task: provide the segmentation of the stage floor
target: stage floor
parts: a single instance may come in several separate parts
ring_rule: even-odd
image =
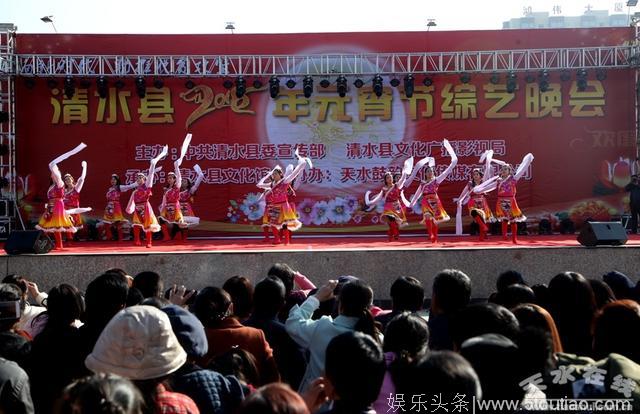
[[[351,251],[374,250],[414,250],[497,249],[525,249],[583,247],[577,242],[575,235],[520,236],[516,245],[509,240],[504,242],[501,236],[489,236],[488,240],[479,243],[476,236],[457,236],[441,235],[437,244],[431,244],[424,235],[403,235],[399,241],[388,242],[385,236],[352,236],[338,237],[308,236],[296,236],[290,245],[263,243],[261,238],[224,238],[190,239],[184,243],[177,241],[165,242],[154,240],[152,248],[136,246],[130,241],[118,242],[94,241],[84,241],[74,242],[70,245],[66,244],[62,251],[51,251],[49,255],[83,255],[144,254],[227,253],[240,252],[244,253],[257,252],[316,251]],[[630,235],[626,247],[640,247],[640,235]],[[3,250],[1,255],[6,255]]]

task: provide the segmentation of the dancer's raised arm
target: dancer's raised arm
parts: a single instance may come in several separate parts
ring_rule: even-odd
[[[521,163],[514,174],[514,178],[516,181],[520,179],[525,173],[529,166],[532,162],[534,158],[533,154],[529,153],[527,154],[526,154]]]
[[[62,179],[60,171],[57,164],[78,153],[88,146],[83,143],[81,143],[72,150],[65,153],[56,158],[49,163],[49,168],[51,172],[51,177],[56,186],[60,188],[64,186],[64,182]]]
[[[283,181],[287,184],[291,183],[295,179],[303,172],[307,165],[311,168],[313,168],[312,161],[307,157],[300,157],[297,148],[295,153],[298,158],[298,163],[291,173],[284,176]]]
[[[197,163],[193,168],[197,175],[196,179],[193,185],[190,190],[191,195],[192,194],[196,194],[195,193],[200,185],[204,179],[204,174],[201,168]]]
[[[82,172],[76,183],[75,188],[76,192],[80,193],[84,184],[87,172],[87,163],[86,161],[82,161],[81,166],[82,164]]]
[[[168,147],[166,144],[161,151],[156,157],[151,160],[148,174],[146,182],[147,187],[150,188],[153,186],[156,169],[156,164],[163,158],[168,154]]]
[[[442,183],[453,170],[456,167],[458,160],[457,156],[454,151],[448,140],[445,139],[443,142],[443,145],[451,157],[451,161],[449,165],[441,174],[436,177],[436,180],[438,184]]]
[[[411,181],[408,181],[407,178],[410,177],[413,169],[414,160],[413,156],[405,160],[401,174],[401,176],[396,184],[400,189],[411,184]]]

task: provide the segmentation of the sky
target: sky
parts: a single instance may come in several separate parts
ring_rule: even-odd
[[[18,26],[18,33],[54,33],[53,25],[40,21],[41,17],[51,15],[58,33],[190,33],[225,33],[226,22],[234,22],[236,33],[286,33],[384,31],[426,31],[428,19],[434,19],[436,26],[429,30],[482,30],[501,29],[503,21],[523,16],[525,10],[568,16],[583,15],[587,9],[607,10],[612,14],[618,9],[626,14],[629,10],[626,6],[627,0],[459,0],[455,1],[431,0],[394,0],[390,1],[334,0],[310,1],[288,0],[255,0],[233,1],[207,0],[106,0],[2,0],[10,4],[0,6],[0,23],[12,23]],[[640,9],[637,5],[630,10],[632,14]]]

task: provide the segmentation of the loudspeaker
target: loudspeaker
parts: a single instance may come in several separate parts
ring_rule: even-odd
[[[592,247],[598,245],[608,245],[617,246],[625,244],[628,240],[625,228],[624,228],[620,222],[586,222],[583,226],[579,234],[577,239],[579,243],[585,246]]]
[[[26,253],[44,254],[49,252],[54,246],[52,241],[42,230],[29,230],[25,231],[12,231],[4,245],[4,249],[8,254],[12,255]]]

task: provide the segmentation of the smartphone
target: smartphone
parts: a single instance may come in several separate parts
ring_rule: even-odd
[[[0,320],[15,320],[20,319],[21,312],[20,311],[20,301],[5,301],[0,303]]]

